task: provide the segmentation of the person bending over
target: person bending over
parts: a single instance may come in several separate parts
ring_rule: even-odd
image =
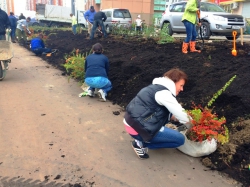
[[[31,34],[31,32],[29,30],[28,25],[31,20],[30,16],[29,18],[28,16],[25,21],[25,19],[22,19],[18,21],[17,22],[16,35],[18,38],[18,43],[21,45],[23,45],[27,43],[27,36]]]
[[[101,44],[97,43],[93,45],[92,49],[93,53],[86,58],[85,63],[85,83],[89,86],[88,91],[88,95],[93,98],[94,94],[95,88],[99,89],[98,94],[101,100],[102,101],[106,101],[107,92],[111,90],[112,89],[112,85],[109,79],[108,78],[109,66],[109,62],[108,58],[104,55],[102,54],[103,52],[103,48]]]
[[[174,120],[186,125],[188,129],[190,126],[190,118],[182,107],[175,98],[183,89],[184,85],[187,80],[187,75],[177,67],[166,72],[163,77],[155,78],[152,83],[148,86],[143,88],[139,92],[130,102],[126,107],[126,111],[123,122],[126,130],[133,139],[132,143],[132,147],[135,152],[140,159],[145,159],[149,158],[148,149],[173,148],[179,147],[184,144],[185,138],[183,134],[176,130],[169,128],[165,126],[170,120]]]
[[[94,34],[96,30],[98,27],[99,26],[101,27],[101,31],[102,31],[104,37],[106,38],[107,36],[106,30],[105,29],[103,21],[104,22],[105,22],[107,18],[104,12],[100,11],[98,12],[94,15],[94,19],[93,26],[90,37],[90,39],[93,39],[94,38]]]

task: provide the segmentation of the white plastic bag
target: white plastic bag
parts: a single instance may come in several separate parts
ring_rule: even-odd
[[[182,146],[178,147],[177,148],[177,149],[186,154],[193,157],[199,157],[208,155],[214,152],[217,148],[217,143],[215,139],[214,138],[210,141],[206,140],[201,142],[195,142],[188,139],[187,138],[185,134],[187,132],[185,131],[180,132],[185,136],[185,142]]]

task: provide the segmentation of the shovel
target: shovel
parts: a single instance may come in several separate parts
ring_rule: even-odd
[[[243,45],[243,28],[240,29],[241,35],[241,45]]]
[[[236,38],[237,32],[235,31],[233,31],[232,35],[233,33],[233,47],[232,54],[233,56],[237,56],[236,45]]]
[[[201,25],[199,27],[200,31],[200,35],[202,42],[202,47],[201,45],[200,50],[203,50],[204,46],[204,39],[202,35],[202,30]],[[199,11],[198,9],[197,14],[199,21],[200,25],[201,23],[200,14],[200,9]]]
[[[98,37],[102,37],[103,33],[100,26],[99,27],[98,25],[97,30],[101,35],[98,34]],[[88,21],[87,22],[91,25],[92,25],[93,28],[93,24]]]

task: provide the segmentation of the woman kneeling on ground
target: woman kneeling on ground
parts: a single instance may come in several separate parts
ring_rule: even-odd
[[[108,58],[104,55],[102,54],[103,52],[103,48],[101,44],[100,43],[96,43],[92,48],[93,53],[91,55],[87,56],[85,63],[85,83],[89,86],[88,91],[88,95],[93,98],[94,94],[95,88],[99,89],[98,94],[101,100],[102,101],[106,101],[107,92],[111,90],[112,89],[112,85],[109,79],[108,78],[109,66],[109,62]]]
[[[188,129],[190,126],[190,119],[185,110],[178,102],[175,97],[183,90],[184,85],[187,80],[187,75],[182,71],[177,68],[168,71],[161,77],[154,79],[152,84],[140,90],[138,94],[130,102],[126,108],[126,112],[123,120],[126,130],[131,136],[134,140],[132,142],[132,147],[137,155],[141,159],[145,159],[150,157],[147,153],[147,148],[151,149],[168,148],[175,148],[180,146],[184,144],[185,140],[185,136],[176,130],[169,128],[165,126],[170,120],[174,120],[186,125]]]

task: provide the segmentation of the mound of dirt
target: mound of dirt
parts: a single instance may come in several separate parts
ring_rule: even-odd
[[[238,42],[236,46],[238,56],[232,56],[232,42],[226,40],[216,41],[209,43],[205,42],[204,48],[201,53],[195,53],[181,54],[181,47],[182,41],[178,38],[174,43],[164,44],[157,44],[155,40],[138,37],[118,37],[110,36],[106,39],[102,38],[96,38],[90,41],[84,31],[82,34],[74,35],[69,31],[53,31],[54,34],[50,34],[46,42],[47,47],[58,49],[60,51],[50,57],[42,56],[43,59],[65,73],[65,69],[60,65],[65,63],[64,56],[75,49],[79,49],[81,54],[90,52],[92,45],[98,42],[102,44],[104,48],[104,54],[110,59],[110,72],[109,77],[114,87],[107,98],[115,104],[125,107],[141,88],[151,84],[153,78],[162,76],[167,71],[172,68],[177,67],[186,72],[189,77],[188,81],[185,85],[183,92],[179,94],[177,98],[184,108],[190,109],[193,103],[205,106],[214,94],[225,85],[228,80],[236,74],[236,78],[222,95],[214,102],[214,111],[220,116],[225,116],[230,133],[230,142],[222,146],[218,147],[217,151],[210,155],[201,159],[203,164],[211,169],[220,171],[239,181],[245,186],[249,187],[250,183],[250,171],[248,167],[250,163],[250,122],[245,120],[250,117],[250,86],[249,88],[250,56],[247,55],[250,51],[250,44],[245,42],[243,46]]]

